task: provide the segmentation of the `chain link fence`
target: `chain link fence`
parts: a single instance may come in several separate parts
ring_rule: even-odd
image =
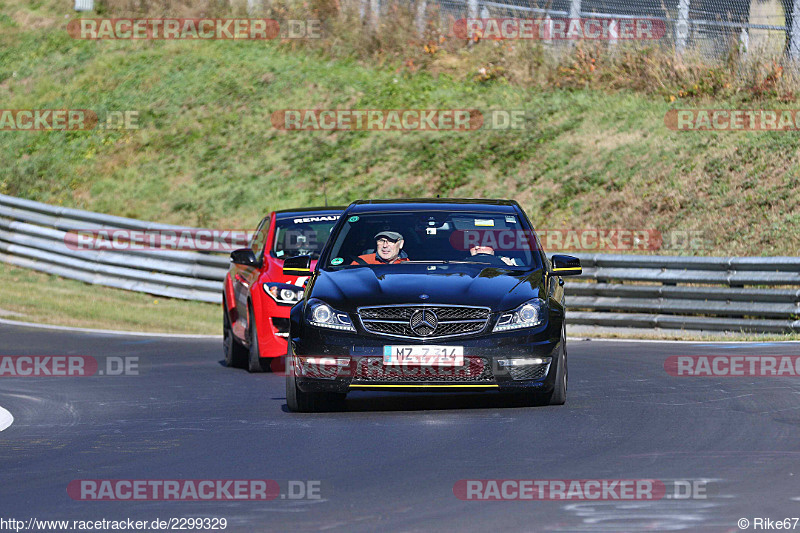
[[[604,20],[649,19],[660,23],[665,31],[657,44],[675,49],[679,54],[691,49],[707,58],[721,59],[733,51],[746,54],[756,53],[761,57],[778,57],[784,55],[800,59],[800,0],[550,0],[546,1],[514,0],[418,0],[415,5],[419,28],[423,27],[426,18],[435,9],[443,19],[455,20],[462,19],[516,18],[525,19],[595,19]],[[360,12],[362,16],[376,18],[386,15],[389,5],[403,0],[360,0]],[[617,44],[615,39],[610,39],[612,45]],[[651,45],[654,41],[643,41]]]

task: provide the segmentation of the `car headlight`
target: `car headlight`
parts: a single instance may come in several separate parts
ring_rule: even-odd
[[[306,316],[309,323],[315,326],[341,330],[350,331],[356,331],[348,314],[334,309],[320,300],[312,299],[306,309]]]
[[[547,308],[546,303],[542,300],[537,298],[524,303],[513,311],[502,313],[499,318],[494,328],[494,331],[503,331],[521,328],[529,328],[541,325],[547,319]]]
[[[293,305],[302,299],[304,291],[303,288],[288,284],[282,283],[273,283],[269,282],[263,284],[264,291],[276,302],[283,305]]]

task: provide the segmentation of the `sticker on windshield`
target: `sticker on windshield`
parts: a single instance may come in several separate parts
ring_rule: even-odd
[[[282,257],[284,255],[284,251],[282,250],[280,250],[276,252],[276,256],[278,257]]]
[[[506,216],[504,220],[508,223],[516,224],[516,218],[513,216]]]
[[[339,215],[328,215],[324,216],[314,216],[310,217],[296,218],[293,220],[294,224],[309,223],[313,222],[328,221],[335,221],[339,219]]]
[[[331,259],[331,265],[338,265],[342,263],[343,263],[343,258],[339,257],[338,257]]]
[[[493,227],[494,225],[494,220],[492,219],[475,219],[473,224],[477,227]]]
[[[356,222],[360,219],[359,218],[358,216],[351,216],[350,218],[349,216],[348,222],[352,222],[350,223]]]

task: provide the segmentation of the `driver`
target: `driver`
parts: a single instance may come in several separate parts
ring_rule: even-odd
[[[363,265],[372,264],[394,264],[410,260],[402,250],[404,242],[403,236],[400,233],[392,231],[381,231],[375,235],[376,245],[376,250],[375,254],[365,254],[356,258],[351,264],[359,264]]]
[[[495,255],[495,251],[492,247],[488,246],[482,246],[474,245],[470,247],[470,256],[474,256],[480,254]],[[496,256],[506,264],[510,266],[516,266],[516,262],[515,259],[503,256]]]

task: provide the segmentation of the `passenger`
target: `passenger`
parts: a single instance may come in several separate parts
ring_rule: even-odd
[[[488,246],[483,246],[473,245],[470,249],[470,255],[473,256],[480,254],[492,255],[493,256],[495,255],[495,251],[492,247]],[[515,259],[503,256],[496,256],[505,263],[510,266],[516,266],[516,261]]]
[[[400,233],[392,231],[381,231],[375,235],[376,243],[376,250],[375,254],[365,254],[358,257],[351,263],[352,265],[359,264],[363,265],[372,264],[394,264],[410,260],[402,250],[404,242],[403,237]]]

